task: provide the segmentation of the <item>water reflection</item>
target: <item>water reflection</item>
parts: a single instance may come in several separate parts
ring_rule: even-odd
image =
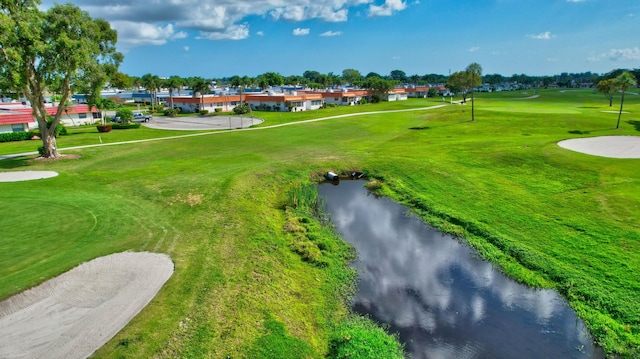
[[[354,264],[359,274],[358,290],[353,305],[356,311],[388,324],[399,334],[412,358],[604,358],[602,350],[594,347],[583,323],[555,292],[548,290],[533,290],[518,284],[493,268],[491,264],[477,258],[467,246],[427,226],[401,206],[386,198],[378,198],[368,194],[361,181],[342,181],[339,186],[323,185],[319,187],[319,194],[326,198],[326,210],[344,239],[357,247],[358,259]]]

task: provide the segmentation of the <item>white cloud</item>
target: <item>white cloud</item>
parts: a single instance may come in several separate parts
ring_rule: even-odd
[[[556,36],[552,34],[548,31],[533,35],[528,35],[526,36],[533,39],[542,40],[548,40]]]
[[[567,0],[567,2],[572,3],[576,3],[585,2],[585,0]]]
[[[126,49],[137,46],[144,45],[162,45],[167,43],[168,41],[185,38],[188,36],[186,32],[180,31],[175,31],[173,24],[168,24],[164,26],[156,26],[152,24],[140,23],[136,23],[125,21],[120,22],[112,22],[111,26],[118,30],[119,44],[123,46]]]
[[[385,0],[385,3],[379,6],[377,5],[370,5],[369,10],[369,16],[373,17],[376,16],[391,16],[394,12],[401,11],[405,9],[407,5],[404,1],[400,0]]]
[[[255,35],[260,36],[264,36],[264,32],[263,31],[259,31],[255,33],[257,34]]]
[[[310,29],[308,28],[297,28],[293,30],[293,35],[296,36],[304,36],[309,35],[310,31]]]
[[[469,47],[468,52],[476,52],[480,50],[480,47],[475,46],[470,48]]]
[[[73,0],[74,4],[87,11],[93,16],[106,18],[119,33],[119,46],[131,47],[146,45],[162,45],[169,41],[187,37],[187,34],[197,34],[196,39],[225,40],[240,40],[248,37],[250,24],[246,22],[252,17],[270,17],[277,21],[299,22],[313,20],[328,22],[346,22],[349,18],[350,10],[358,11],[365,6],[369,6],[369,16],[386,16],[407,8],[406,0],[257,0],[154,0],[153,4],[132,0],[118,0],[110,2],[100,2],[93,0]],[[43,8],[51,7],[53,0],[43,0]],[[262,36],[263,32],[257,32],[257,36]]]
[[[635,48],[612,49],[604,53],[599,54],[590,56],[588,59],[589,62],[595,62],[604,60],[617,61],[640,61],[640,47],[633,47]]]
[[[247,38],[249,35],[249,29],[248,24],[241,24],[239,25],[231,25],[227,28],[221,30],[223,31],[201,31],[197,39],[222,40],[239,40]]]
[[[190,51],[190,47],[188,46],[184,46],[183,49],[183,51],[187,52]]]
[[[318,35],[324,37],[329,37],[338,36],[342,35],[342,32],[340,31],[328,31]]]

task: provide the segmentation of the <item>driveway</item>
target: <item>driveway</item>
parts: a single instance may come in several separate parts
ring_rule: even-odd
[[[235,129],[247,128],[265,122],[261,119],[255,118],[251,116],[247,117],[243,116],[205,116],[183,117],[162,117],[155,117],[150,121],[142,124],[147,127],[156,129],[173,130],[212,130]]]

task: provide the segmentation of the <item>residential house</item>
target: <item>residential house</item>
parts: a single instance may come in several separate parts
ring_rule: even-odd
[[[326,104],[334,104],[344,106],[352,106],[358,104],[363,99],[371,100],[369,99],[373,93],[371,90],[359,90],[343,88],[344,89],[326,91],[321,93],[323,97]]]
[[[323,96],[321,93],[292,91],[290,94],[278,93],[273,93],[249,94],[245,96],[245,100],[253,110],[282,111],[289,111],[293,112],[302,111],[315,110],[321,108],[323,104]]]
[[[28,131],[38,126],[31,115],[31,109],[20,103],[4,103],[0,103],[0,133]],[[21,106],[17,108],[16,104]]]
[[[27,131],[36,129],[38,125],[32,115],[32,108],[21,104],[17,105],[13,104],[0,103],[0,132],[6,132]],[[96,123],[95,122],[100,119],[101,113],[94,107],[91,112],[87,105],[69,105],[64,108],[60,121],[64,126],[77,126]],[[47,106],[46,111],[50,116],[54,116],[58,110],[58,106]]]
[[[390,102],[395,101],[403,101],[408,99],[408,96],[405,89],[403,88],[395,88],[384,94],[384,98],[385,100]]]
[[[404,89],[407,94],[407,97],[412,98],[427,98],[428,96],[429,91],[430,87],[428,86],[411,86]]]
[[[215,112],[217,108],[219,111],[226,112],[231,111],[240,104],[240,95],[227,95],[220,93],[222,94],[216,95],[209,94],[202,96],[173,96],[174,108],[180,108],[183,113],[189,113],[198,112],[201,110],[207,110],[210,112]]]

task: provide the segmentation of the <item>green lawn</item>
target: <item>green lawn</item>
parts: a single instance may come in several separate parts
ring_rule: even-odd
[[[47,162],[19,159],[0,162],[2,170],[55,170],[61,175],[47,180],[0,184],[0,212],[4,231],[0,241],[0,297],[8,296],[91,258],[128,249],[168,252],[177,266],[174,274],[151,304],[96,355],[100,357],[281,357],[288,347],[290,357],[324,357],[329,349],[329,342],[338,324],[349,315],[342,302],[351,275],[344,263],[350,257],[348,249],[310,216],[286,206],[289,190],[318,177],[315,173],[361,169],[385,182],[382,192],[410,206],[427,221],[448,232],[461,235],[515,279],[533,285],[555,288],[568,298],[605,348],[633,358],[640,355],[640,196],[640,159],[610,159],[585,155],[560,148],[556,143],[561,139],[606,135],[640,135],[640,96],[628,94],[620,130],[614,129],[617,118],[603,96],[586,91],[541,90],[536,99],[521,99],[533,95],[532,91],[476,94],[476,122],[470,122],[471,105],[450,105],[439,109],[357,116],[272,128],[69,151],[80,155],[80,159]],[[323,110],[314,113],[255,113],[266,120],[262,126],[360,111],[393,110],[441,104],[441,98]],[[144,129],[109,132],[109,141],[171,136],[172,132]],[[58,141],[61,147],[99,142],[98,133],[86,128]],[[0,144],[0,155],[23,151],[19,144]]]

